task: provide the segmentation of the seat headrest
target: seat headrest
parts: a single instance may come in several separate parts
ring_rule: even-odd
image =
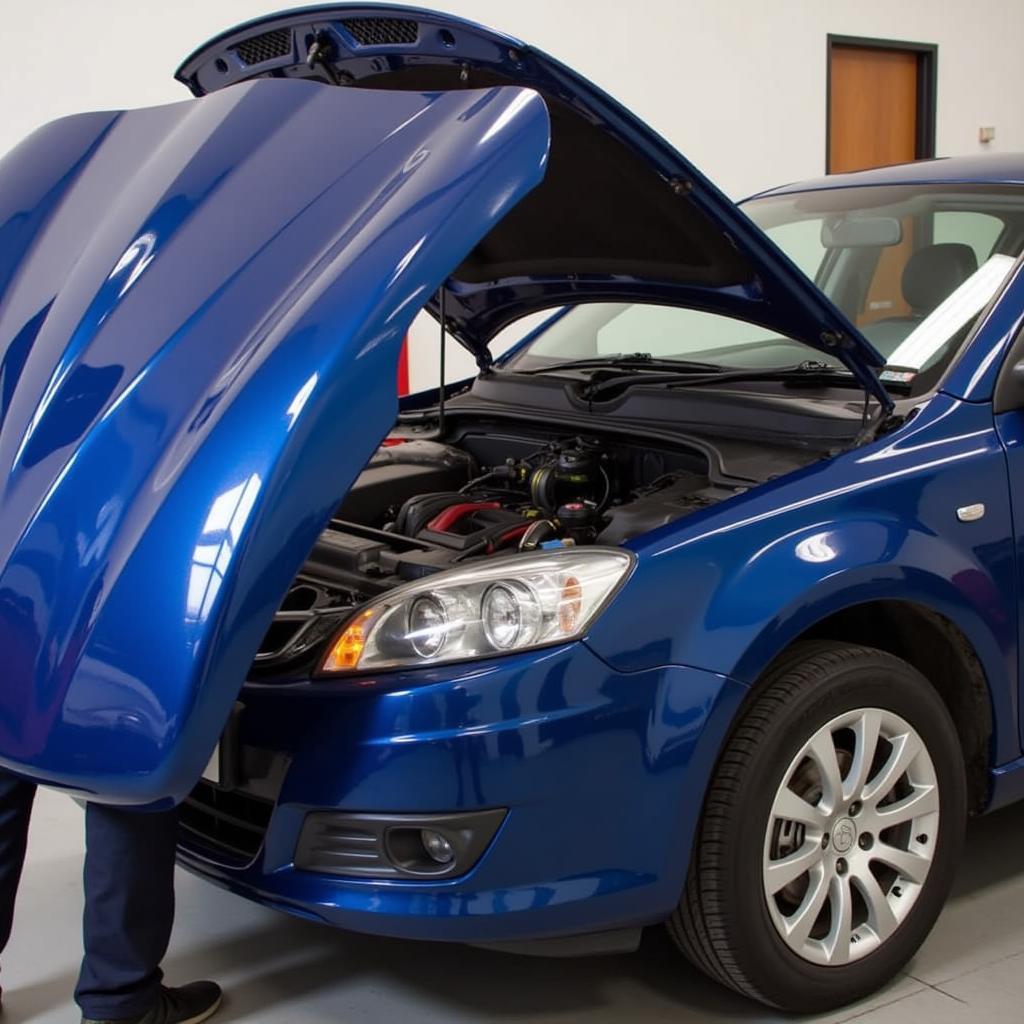
[[[961,243],[940,243],[924,247],[913,254],[904,267],[901,284],[903,294],[906,301],[917,314],[926,315],[931,312],[952,292],[971,276],[978,268],[977,258],[974,249],[969,245]]]

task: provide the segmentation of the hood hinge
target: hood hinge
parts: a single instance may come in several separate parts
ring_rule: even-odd
[[[485,347],[475,352],[476,362],[481,374],[485,375],[490,373],[493,367],[493,359],[488,348]]]

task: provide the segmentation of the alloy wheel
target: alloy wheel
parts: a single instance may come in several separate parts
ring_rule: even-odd
[[[842,966],[866,956],[890,938],[913,907],[927,879],[937,844],[940,805],[938,778],[931,758],[921,736],[900,715],[876,707],[844,712],[815,732],[793,759],[776,792],[768,818],[763,853],[763,888],[770,916],[779,935],[793,952],[815,965]]]

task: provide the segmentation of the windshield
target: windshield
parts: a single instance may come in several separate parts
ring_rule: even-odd
[[[917,394],[935,385],[980,314],[1005,281],[1024,245],[1024,188],[943,185],[830,189],[752,200],[742,208],[790,258],[845,313],[887,360],[881,380]],[[543,368],[554,363],[644,353],[660,360],[700,361],[738,370],[760,370],[793,365],[811,359],[845,372],[841,363],[814,348],[755,325],[699,310],[638,303],[595,303],[571,308],[508,362],[516,370]]]

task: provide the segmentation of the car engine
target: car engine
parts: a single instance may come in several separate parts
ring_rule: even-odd
[[[587,436],[554,438],[488,433],[465,432],[452,443],[393,436],[375,453],[314,547],[273,622],[256,657],[252,677],[301,675],[352,608],[397,586],[476,559],[582,544],[617,545],[736,493],[709,481],[702,455],[685,449],[666,449]]]

